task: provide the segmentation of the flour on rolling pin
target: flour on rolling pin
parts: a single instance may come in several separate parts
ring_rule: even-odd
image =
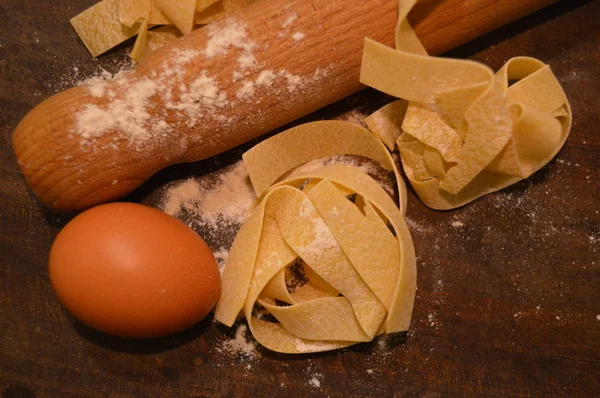
[[[67,90],[45,100],[25,116],[13,133],[13,146],[22,171],[33,192],[45,206],[57,210],[77,210],[121,197],[131,192],[158,171],[170,165],[201,160],[225,151],[326,106],[361,89],[358,77],[363,40],[366,35],[387,43],[393,35],[395,3],[380,0],[377,7],[359,2],[350,9],[344,0],[311,2],[299,0],[277,0],[272,2],[257,2],[241,11],[178,39],[144,57],[134,69],[109,80]],[[344,28],[347,23],[357,27],[351,31]]]
[[[106,106],[90,103],[83,106],[76,115],[76,121],[73,136],[78,137],[82,146],[89,147],[98,138],[109,132],[117,132],[114,141],[127,140],[132,148],[143,151],[145,142],[154,138],[166,138],[184,122],[189,129],[209,119],[228,129],[235,128],[236,118],[230,111],[241,103],[253,101],[259,90],[273,90],[277,84],[277,94],[283,96],[291,94],[309,84],[313,84],[326,76],[326,69],[316,69],[312,75],[304,76],[296,75],[282,69],[270,70],[260,65],[255,56],[261,49],[249,36],[245,26],[231,19],[225,25],[218,27],[209,26],[209,38],[203,49],[174,50],[169,63],[165,61],[147,77],[132,81],[130,72],[118,73],[109,85],[107,80],[88,84],[89,95],[107,100]],[[231,82],[220,82],[206,69],[187,85],[183,83],[187,65],[202,59],[207,60],[228,55],[230,51],[238,51],[237,67],[231,76]],[[305,35],[299,32],[292,33],[289,28],[298,17],[292,13],[282,24],[282,32],[289,40],[291,45],[296,45]],[[161,96],[164,101],[163,109],[151,109],[153,96]],[[223,83],[236,86],[235,95],[228,95],[222,88]],[[219,139],[215,136],[198,138]],[[123,95],[117,96],[116,91],[122,91]],[[251,74],[258,77],[247,78]]]

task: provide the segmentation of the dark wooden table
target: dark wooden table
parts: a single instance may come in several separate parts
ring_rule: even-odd
[[[375,342],[332,353],[289,357],[259,349],[256,358],[244,361],[215,349],[232,334],[209,319],[178,335],[150,341],[129,341],[102,335],[74,321],[60,306],[48,281],[47,258],[54,236],[72,215],[52,214],[36,203],[20,175],[10,145],[11,132],[23,115],[41,100],[104,67],[113,70],[125,59],[126,46],[93,61],[70,27],[68,19],[96,1],[61,0],[51,2],[4,0],[0,2],[0,117],[1,123],[0,160],[0,397],[56,397],[237,396],[566,396],[600,396],[600,147],[598,136],[600,125],[600,2],[565,0],[453,51],[452,56],[473,58],[498,69],[510,56],[531,55],[551,64],[574,108],[574,125],[566,145],[554,161],[526,181],[451,212],[435,212],[424,207],[411,191],[409,198],[408,219],[418,255],[418,291],[411,330],[388,341],[384,350]],[[202,175],[238,160],[244,147],[203,162],[164,170],[128,198],[149,203],[165,183],[190,175]],[[343,117],[367,113],[390,99],[368,89],[305,119]],[[309,383],[314,376],[320,381],[320,388]]]

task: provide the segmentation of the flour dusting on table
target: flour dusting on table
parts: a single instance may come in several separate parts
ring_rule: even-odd
[[[248,333],[246,324],[241,324],[236,328],[235,338],[223,341],[217,349],[221,353],[223,353],[236,356],[243,360],[251,359],[255,357],[256,353],[256,343],[250,336],[250,339],[247,338]]]
[[[170,188],[167,193],[167,197],[162,205],[162,210],[171,215],[176,216],[182,212],[186,212],[193,217],[193,222],[201,226],[205,226],[215,229],[222,229],[230,227],[235,224],[242,224],[246,218],[249,210],[256,199],[256,196],[250,182],[244,163],[240,161],[229,170],[219,175],[216,183],[212,184],[208,182],[199,182],[191,178]]]

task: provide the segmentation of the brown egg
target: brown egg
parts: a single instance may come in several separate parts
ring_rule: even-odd
[[[92,208],[82,213],[69,222],[57,236],[50,253],[49,266],[50,280],[60,301],[80,321],[103,332],[124,337],[151,338],[176,333],[193,325],[205,317],[217,302],[220,292],[220,276],[213,254],[202,238],[182,222],[156,209],[142,205],[130,203],[111,203]]]

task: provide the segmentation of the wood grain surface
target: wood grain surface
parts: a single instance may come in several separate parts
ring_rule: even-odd
[[[486,196],[458,210],[440,213],[426,208],[410,191],[407,217],[418,257],[418,291],[410,332],[390,339],[382,349],[379,344],[362,344],[339,352],[290,357],[259,349],[255,359],[243,360],[216,349],[233,333],[208,319],[179,335],[148,341],[130,341],[103,335],[78,323],[61,308],[48,282],[47,259],[52,240],[71,215],[50,213],[35,201],[24,182],[10,146],[10,134],[27,111],[42,100],[103,68],[115,71],[125,59],[126,45],[96,60],[92,60],[67,21],[95,0],[46,2],[5,0],[0,3],[0,129],[0,398],[23,397],[285,396],[290,397],[319,396],[361,397],[376,396],[596,397],[600,391],[600,218],[600,145],[597,140],[600,112],[596,96],[600,90],[600,1],[563,0],[447,54],[482,61],[497,70],[512,55],[530,55],[550,64],[573,105],[574,125],[566,146],[551,163],[529,179],[503,191]],[[166,168],[140,187],[127,199],[156,205],[168,183],[190,177],[207,178],[237,161],[250,143],[205,161]],[[366,90],[297,121],[338,118],[356,121],[391,99],[372,90]],[[315,377],[321,386],[309,383]]]

